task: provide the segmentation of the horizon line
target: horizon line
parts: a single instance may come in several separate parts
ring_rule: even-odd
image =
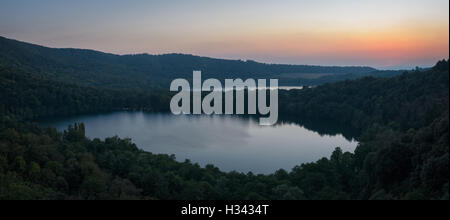
[[[21,43],[42,47],[49,49],[64,50],[73,50],[88,51],[117,56],[140,56],[138,55],[155,56],[180,55],[211,59],[232,61],[251,62],[255,62],[260,64],[269,65],[275,65],[298,66],[323,67],[359,68],[371,68],[375,70],[382,71],[395,71],[410,70],[416,68],[420,68],[424,69],[428,68],[432,68],[432,66],[408,66],[404,65],[384,66],[376,67],[368,65],[323,65],[317,64],[283,63],[274,63],[259,61],[252,59],[235,58],[217,57],[186,53],[177,52],[155,53],[144,52],[130,53],[120,53],[108,52],[93,48],[89,48],[65,47],[56,47],[48,46],[34,42],[30,42],[12,38],[6,37],[4,35],[0,35],[0,38],[3,38],[7,40],[14,41]],[[443,58],[444,60],[450,58]],[[439,60],[435,61],[438,62]]]

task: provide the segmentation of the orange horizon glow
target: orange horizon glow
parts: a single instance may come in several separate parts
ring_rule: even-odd
[[[449,58],[449,0],[443,0],[338,0],[319,0],[313,1],[291,0],[235,0],[219,1],[203,0],[181,1],[147,1],[131,0],[126,2],[117,0],[83,0],[67,3],[55,0],[43,0],[38,4],[24,4],[16,0],[4,0],[0,9],[0,35],[7,37],[51,47],[60,47],[84,48],[119,54],[130,54],[147,53],[151,54],[182,53],[219,58],[253,60],[269,63],[328,65],[364,65],[377,67],[424,66],[431,66],[438,60]]]

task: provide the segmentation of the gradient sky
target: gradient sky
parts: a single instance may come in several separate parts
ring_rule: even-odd
[[[0,0],[0,35],[6,37],[53,47],[85,48],[120,54],[139,53],[161,54],[174,52],[233,59],[249,59],[270,63],[313,64],[326,65],[368,65],[380,68],[394,68],[433,65],[437,60],[449,57],[449,0],[269,0],[76,0]]]

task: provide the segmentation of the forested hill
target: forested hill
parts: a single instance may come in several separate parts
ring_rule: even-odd
[[[151,91],[132,88],[128,89],[97,88],[90,86],[83,86],[72,83],[61,82],[50,79],[46,77],[0,66],[0,115],[9,115],[14,117],[19,120],[33,120],[48,117],[58,117],[89,113],[108,112],[118,110],[132,110],[161,111],[168,112],[171,95],[165,90],[159,90],[155,89]]]
[[[399,76],[391,78],[381,78],[367,77],[355,80],[349,80],[331,84],[327,84],[314,88],[308,88],[286,92],[280,91],[280,104],[280,115],[293,115],[311,120],[325,120],[362,130],[375,125],[379,126],[389,124],[402,130],[417,129],[429,125],[437,117],[448,109],[449,101],[449,86],[448,61],[443,60],[438,62],[436,66],[427,71],[418,71],[406,72]]]
[[[375,76],[393,76],[402,73],[398,71],[381,71],[368,67],[334,67],[299,65],[288,65],[266,64],[250,61],[216,59],[196,56],[179,54],[151,55],[145,54],[120,56],[91,50],[73,49],[54,49],[0,37],[0,64],[6,67],[29,73],[38,74],[55,80],[92,86],[98,86],[114,88],[146,88],[160,86],[167,88],[170,81],[176,78],[183,78],[192,79],[192,70],[202,70],[204,77],[221,79],[230,78],[279,78],[282,85],[315,85],[370,75]]]

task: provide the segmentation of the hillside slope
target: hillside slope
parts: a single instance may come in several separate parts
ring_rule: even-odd
[[[221,79],[230,78],[280,78],[280,85],[315,85],[347,79],[352,79],[367,75],[380,76],[391,76],[398,75],[400,71],[381,71],[368,67],[333,67],[298,65],[283,65],[258,63],[253,61],[227,60],[180,54],[152,55],[145,54],[120,56],[91,50],[75,49],[55,49],[8,39],[0,36],[0,64],[5,67],[20,70],[24,72],[43,75],[56,80],[85,85],[115,88],[146,88],[160,86],[167,89],[171,80],[178,78],[192,79],[192,70],[201,70],[204,77]]]

